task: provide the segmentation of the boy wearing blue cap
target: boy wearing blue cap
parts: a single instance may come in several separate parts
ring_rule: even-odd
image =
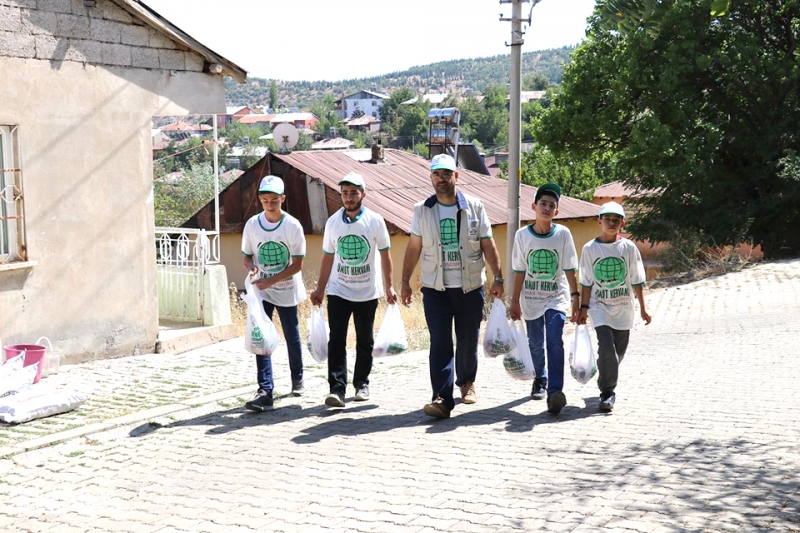
[[[634,294],[639,303],[641,317],[647,325],[652,321],[646,310],[643,289],[646,279],[641,256],[637,248],[631,241],[619,235],[625,224],[624,208],[616,202],[609,202],[601,206],[598,222],[602,231],[601,235],[584,246],[580,262],[579,281],[583,289],[578,324],[586,324],[588,317],[596,331],[598,346],[598,385],[600,393],[599,409],[604,412],[611,412],[616,401],[615,390],[618,380],[619,365],[624,357],[629,341],[629,335],[634,323]]]
[[[563,330],[567,311],[571,311],[571,322],[578,319],[579,305],[576,274],[578,260],[571,232],[565,226],[553,224],[552,220],[558,213],[561,190],[556,183],[547,183],[537,189],[532,207],[536,214],[535,222],[516,231],[512,256],[512,265],[515,275],[510,310],[512,320],[524,319],[527,325],[528,343],[531,351],[535,374],[531,395],[532,400],[543,400],[546,395],[548,412],[558,414],[566,404],[566,397],[563,392],[564,360]]]
[[[306,248],[306,242],[302,226],[298,220],[282,210],[282,205],[285,200],[284,184],[281,178],[272,175],[262,178],[258,191],[258,198],[264,210],[247,221],[243,230],[242,243],[243,265],[253,280],[253,285],[258,291],[257,295],[262,301],[266,314],[271,318],[277,309],[287,346],[292,380],[292,395],[299,396],[304,393],[302,351],[298,320],[297,305],[307,297],[301,274]],[[265,411],[273,408],[273,380],[271,356],[256,355],[258,390],[253,400],[246,403],[245,408],[254,411]]]

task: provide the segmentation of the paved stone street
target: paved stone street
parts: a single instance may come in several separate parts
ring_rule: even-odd
[[[420,410],[430,396],[426,352],[415,352],[376,361],[371,380],[372,400],[357,404],[350,389],[345,410],[328,410],[321,402],[327,390],[324,367],[306,357],[307,395],[291,398],[285,351],[275,354],[276,410],[261,414],[246,413],[241,404],[254,390],[254,364],[239,338],[178,356],[148,355],[67,367],[45,381],[94,392],[91,400],[74,413],[21,425],[0,427],[0,531],[97,532],[399,532],[614,531],[639,532],[800,531],[800,260],[758,265],[736,273],[652,292],[647,298],[652,325],[636,324],[621,372],[614,413],[598,414],[596,380],[583,387],[566,375],[567,406],[559,416],[547,415],[545,403],[529,401],[530,383],[508,379],[499,360],[481,358],[477,384],[479,403],[457,406],[450,420],[432,421]]]

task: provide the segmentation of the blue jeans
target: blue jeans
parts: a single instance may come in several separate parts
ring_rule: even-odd
[[[365,385],[369,385],[369,376],[373,362],[372,352],[374,345],[374,335],[373,331],[375,315],[378,303],[377,299],[360,302],[350,301],[335,295],[328,294],[327,298],[330,333],[328,348],[328,380],[331,393],[345,394],[347,382],[347,364],[346,345],[349,322],[352,314],[356,335],[356,358],[352,381],[356,390]]]
[[[566,313],[552,309],[547,309],[542,317],[526,321],[529,345],[535,370],[535,378],[540,379],[547,379],[547,392],[548,396],[553,393],[563,391],[564,359],[563,330],[566,318]],[[545,368],[545,336],[546,342],[547,364]]]
[[[263,299],[263,306],[268,318],[272,319],[274,310],[277,309],[287,347],[291,376],[293,381],[303,380],[302,348],[298,320],[297,306],[287,307],[279,307]],[[256,355],[258,388],[270,393],[274,387],[271,356]]]
[[[423,304],[426,320],[430,335],[429,365],[432,388],[432,400],[440,396],[448,408],[453,409],[454,363],[453,326],[455,322],[456,341],[455,354],[455,384],[460,386],[466,383],[475,381],[478,364],[478,343],[480,324],[483,318],[484,298],[484,289],[481,287],[465,294],[461,288],[448,288],[443,291],[423,287],[421,291],[423,295]]]

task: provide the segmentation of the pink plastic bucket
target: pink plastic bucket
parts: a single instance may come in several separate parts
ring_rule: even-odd
[[[44,358],[46,350],[45,346],[33,344],[20,344],[16,345],[4,346],[5,355],[7,360],[25,351],[24,367],[39,363],[34,381],[32,383],[38,383],[41,377],[42,370],[44,365]]]

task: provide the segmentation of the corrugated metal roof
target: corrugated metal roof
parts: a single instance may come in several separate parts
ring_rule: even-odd
[[[349,172],[356,172],[365,177],[367,194],[364,200],[366,206],[381,214],[387,221],[406,233],[410,232],[414,204],[425,199],[434,193],[430,179],[429,160],[400,150],[384,149],[384,163],[370,163],[370,150],[319,152],[301,151],[288,154],[272,154],[272,156],[285,162],[309,176],[320,180],[328,187],[339,190],[338,181]],[[482,199],[492,225],[505,224],[507,220],[507,181],[466,170],[459,170],[458,189],[464,193]],[[556,220],[598,217],[599,206],[569,197],[562,197]],[[521,184],[520,217],[523,222],[534,220],[535,216],[531,206],[537,188]]]

